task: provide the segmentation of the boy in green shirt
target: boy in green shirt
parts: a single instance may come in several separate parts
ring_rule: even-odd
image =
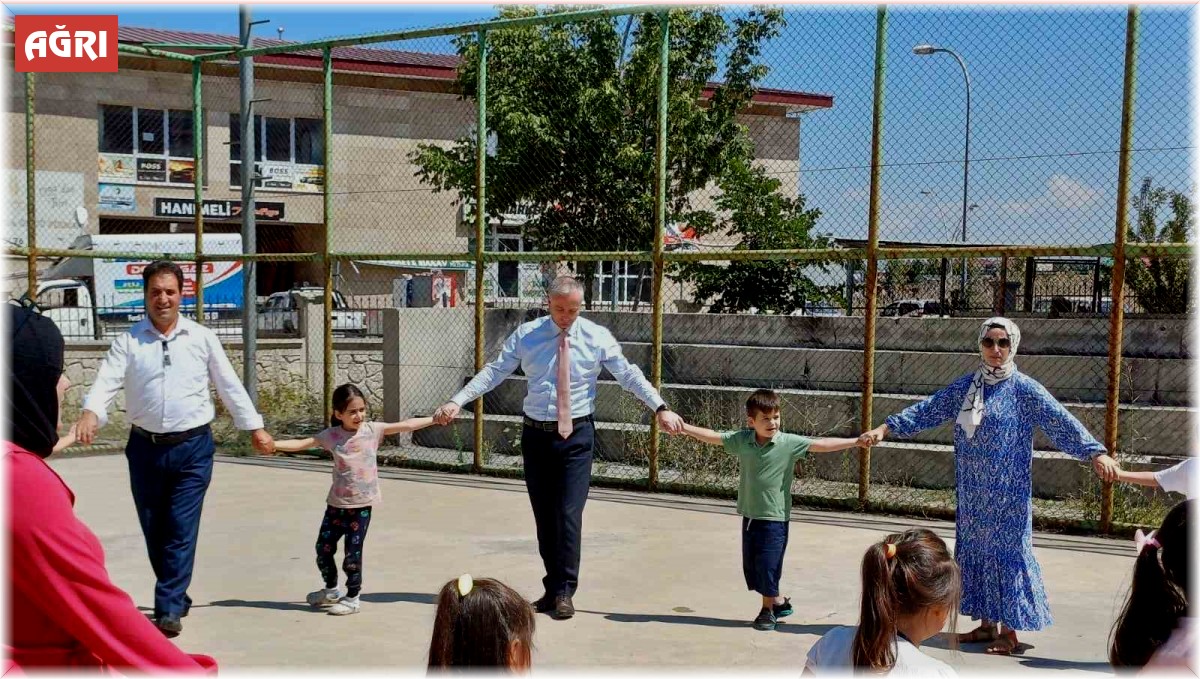
[[[825,438],[813,439],[780,431],[780,397],[773,390],[761,389],[754,392],[746,402],[747,429],[721,433],[684,423],[682,433],[705,443],[722,446],[740,460],[740,479],[737,504],[738,513],[742,516],[743,571],[748,589],[758,592],[762,598],[762,607],[753,624],[757,630],[775,630],[778,619],[794,612],[789,598],[780,595],[779,584],[787,541],[795,463],[810,454],[845,450],[860,445],[857,438]]]

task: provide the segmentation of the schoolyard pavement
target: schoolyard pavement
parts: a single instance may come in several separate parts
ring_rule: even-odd
[[[423,672],[434,613],[434,595],[446,581],[462,573],[499,578],[530,598],[540,595],[541,567],[523,481],[389,468],[381,469],[383,501],[375,510],[364,554],[363,608],[359,615],[338,618],[310,610],[303,597],[321,585],[314,559],[314,544],[329,484],[329,462],[307,459],[218,457],[204,511],[195,573],[190,592],[195,602],[177,642],[185,651],[212,654],[225,670],[283,669],[344,671],[354,668]],[[746,591],[741,573],[738,519],[732,501],[593,489],[585,514],[582,565],[576,617],[565,622],[538,615],[534,657],[535,669],[687,669],[783,672],[798,675],[809,647],[829,628],[857,622],[860,559],[866,547],[888,533],[917,525],[931,527],[950,542],[954,525],[940,521],[808,510],[794,510],[782,586],[797,610],[776,632],[754,631],[749,623],[759,609],[758,595]],[[954,665],[962,673],[1056,670],[1055,674],[1112,673],[1105,661],[1107,636],[1128,586],[1135,551],[1130,541],[1037,533],[1034,548],[1042,567],[1056,624],[1046,630],[1021,636],[1033,647],[1014,657],[986,656],[981,645],[952,650],[935,640],[927,652]],[[123,455],[52,459],[52,465],[76,493],[78,514],[104,542],[110,575],[146,611],[151,606],[154,581],[131,500]],[[958,630],[970,630],[971,620],[961,618]]]

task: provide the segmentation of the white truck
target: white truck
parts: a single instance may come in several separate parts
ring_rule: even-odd
[[[144,316],[144,294],[141,273],[160,254],[194,253],[195,240],[192,234],[130,234],[126,235],[82,235],[72,243],[71,249],[107,252],[145,253],[145,257],[114,259],[97,259],[78,257],[65,257],[39,276],[35,300],[45,315],[53,319],[66,339],[101,339],[114,336]],[[240,318],[243,305],[243,269],[240,261],[206,261],[203,267],[202,279],[206,324],[226,318]],[[203,238],[205,254],[236,254],[242,251],[240,234],[210,234]],[[185,315],[194,318],[196,279],[195,262],[178,262],[184,272],[184,297],[181,308]],[[218,324],[219,329],[227,326],[230,333],[241,333],[236,322]]]
[[[324,297],[324,288],[303,284],[286,291],[277,292],[270,295],[259,313],[259,330],[270,333],[296,334],[299,330],[299,308],[304,302],[321,303]],[[348,305],[340,291],[333,291],[332,331],[337,336],[365,336],[367,332],[366,311],[353,309]]]

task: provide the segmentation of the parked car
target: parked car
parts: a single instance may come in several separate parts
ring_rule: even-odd
[[[302,299],[318,302],[323,301],[324,289],[316,286],[302,286],[286,291],[277,292],[270,295],[259,313],[259,328],[264,331],[273,332],[296,333],[299,328],[299,307]],[[366,312],[351,309],[340,292],[335,290],[333,294],[333,333],[340,335],[362,336],[367,333]]]
[[[1088,314],[1093,313],[1092,308],[1093,299],[1089,296],[1067,296],[1058,295],[1049,297],[1039,297],[1035,299],[1033,309],[1034,313],[1073,314]],[[1109,314],[1112,305],[1110,297],[1103,297],[1100,301],[1099,314]]]
[[[928,299],[905,299],[890,303],[881,310],[881,317],[908,317],[941,316],[946,314],[939,300]]]
[[[846,315],[844,310],[840,306],[820,304],[812,304],[803,309],[799,309],[794,311],[789,315],[794,316],[827,317],[841,317]]]

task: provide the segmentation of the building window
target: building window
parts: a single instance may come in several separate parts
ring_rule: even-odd
[[[255,187],[270,190],[321,192],[323,184],[324,137],[322,121],[318,119],[255,116],[253,121],[256,169]],[[241,187],[241,131],[239,114],[230,114],[230,187]]]
[[[630,304],[638,296],[640,278],[640,302],[649,303],[652,297],[652,287],[647,263],[641,262],[615,261],[617,262],[601,262],[598,274],[599,286],[599,302],[606,303]]]
[[[152,183],[193,185],[195,178],[195,144],[193,126],[193,112],[185,110],[163,110],[110,105],[102,105],[100,109],[99,140],[99,181],[105,183]]]

